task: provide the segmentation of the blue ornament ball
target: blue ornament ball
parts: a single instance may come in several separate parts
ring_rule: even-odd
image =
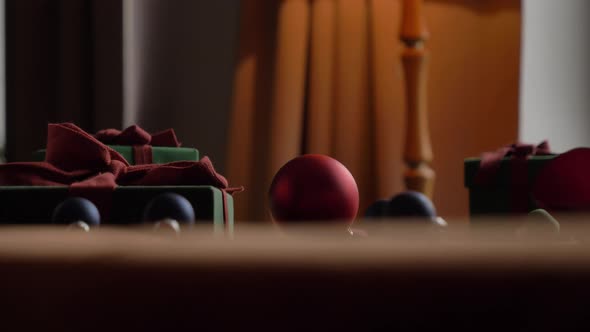
[[[195,219],[195,212],[191,203],[183,196],[175,193],[168,192],[159,195],[152,199],[145,207],[142,220],[145,222],[154,222],[166,219],[173,219],[180,223],[194,223]]]
[[[425,195],[419,192],[413,191],[405,191],[392,197],[388,205],[388,213],[390,217],[420,218],[437,218],[437,213],[435,207],[431,200]]]
[[[387,217],[388,214],[389,202],[390,201],[383,199],[376,201],[367,208],[364,215],[365,217],[370,219],[373,218],[382,218]]]
[[[100,214],[94,203],[87,199],[79,197],[70,197],[59,204],[54,210],[52,216],[52,222],[55,224],[69,224],[81,221],[90,226],[96,226],[100,224]]]

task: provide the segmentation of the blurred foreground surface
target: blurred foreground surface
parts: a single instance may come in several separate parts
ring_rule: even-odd
[[[67,231],[62,227],[0,227],[0,284],[2,325],[20,330],[54,331],[73,330],[100,331],[113,330],[266,330],[270,331],[333,330],[384,330],[403,329],[431,331],[436,329],[471,330],[561,330],[584,326],[587,317],[585,305],[590,297],[590,228],[584,224],[585,216],[567,219],[561,218],[561,233],[515,230],[516,220],[499,219],[452,223],[446,229],[383,223],[357,223],[349,229],[341,225],[286,227],[238,224],[233,235],[214,234],[209,227],[195,227],[177,234],[161,229],[155,233],[151,227],[99,228],[89,232]]]

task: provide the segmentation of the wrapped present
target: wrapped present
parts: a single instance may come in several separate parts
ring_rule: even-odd
[[[558,155],[551,153],[547,141],[538,145],[522,144],[518,143],[505,147],[493,152],[486,152],[479,158],[469,158],[464,161],[464,182],[469,191],[469,207],[471,215],[498,214],[514,214],[527,213],[538,206],[532,194],[539,172]]]
[[[163,192],[173,192],[184,196],[194,208],[197,220],[205,220],[228,229],[233,228],[233,206],[232,193],[243,190],[242,187],[230,188],[226,179],[216,172],[209,158],[205,157],[197,161],[178,161],[164,164],[146,163],[131,165],[120,153],[103,143],[95,136],[89,134],[72,124],[49,124],[45,161],[29,162],[16,162],[0,165],[0,198],[3,202],[3,207],[0,211],[0,223],[46,223],[50,221],[52,212],[56,205],[67,197],[72,196],[86,198],[96,205],[101,214],[101,223],[114,224],[141,222],[141,211],[152,198]]]
[[[199,160],[199,151],[194,148],[181,147],[181,143],[178,140],[173,129],[169,129],[153,134],[148,133],[138,126],[134,125],[122,131],[111,129],[102,130],[93,135],[98,140],[116,151],[128,161],[131,165],[150,164],[163,164],[178,161],[195,161]],[[34,152],[32,157],[32,161],[44,161],[46,154],[45,148]]]

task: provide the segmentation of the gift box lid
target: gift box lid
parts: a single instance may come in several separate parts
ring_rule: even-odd
[[[179,161],[198,161],[200,157],[198,149],[183,147],[175,147],[151,146],[152,154],[152,163],[157,164],[164,164]],[[136,164],[134,153],[134,147],[126,145],[106,145],[120,153],[131,165]],[[41,149],[33,152],[31,161],[45,161],[45,149]]]
[[[464,185],[467,189],[478,185],[473,182],[480,167],[481,158],[473,157],[464,159]],[[543,167],[549,161],[555,158],[558,155],[555,154],[551,155],[546,155],[530,156],[527,162],[529,173],[529,180],[532,181],[536,175]],[[502,161],[496,177],[497,180],[496,185],[507,184],[510,178],[510,157],[504,157]]]

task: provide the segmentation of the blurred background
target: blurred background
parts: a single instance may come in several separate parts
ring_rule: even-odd
[[[196,146],[233,184],[246,186],[247,191],[236,198],[237,219],[266,219],[264,204],[269,181],[280,165],[299,153],[316,152],[329,154],[342,161],[353,173],[361,188],[362,208],[375,199],[390,196],[403,189],[403,153],[406,107],[400,38],[402,0],[221,0],[217,1],[167,0],[4,0],[0,2],[1,81],[0,94],[0,143],[8,161],[27,160],[33,150],[44,147],[47,122],[71,121],[91,132],[106,128],[123,128],[135,123],[150,131],[173,127],[184,146]],[[442,216],[467,216],[467,191],[463,186],[463,160],[520,140],[535,144],[546,138],[556,152],[590,144],[590,4],[585,0],[425,0],[424,13],[429,35],[424,45],[428,52],[426,91],[429,129],[434,158],[431,166],[437,174],[433,198]],[[290,124],[284,128],[276,125],[282,121]]]

